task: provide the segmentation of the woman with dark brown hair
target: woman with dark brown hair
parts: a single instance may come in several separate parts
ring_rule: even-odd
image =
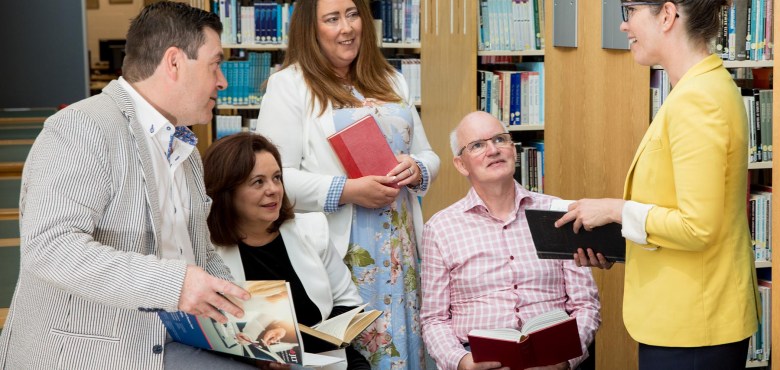
[[[212,198],[213,204],[207,220],[212,240],[236,281],[251,280],[285,280],[289,282],[298,322],[310,326],[349,310],[362,303],[348,270],[330,241],[326,219],[322,213],[293,214],[293,208],[284,191],[279,151],[264,136],[248,133],[240,133],[218,140],[208,149],[204,157],[204,175],[207,195]],[[350,346],[346,351],[348,369],[369,369],[368,361]],[[305,342],[303,347],[310,352],[317,352],[314,346]]]
[[[423,347],[419,317],[420,293],[417,261],[423,223],[418,196],[424,195],[438,172],[439,158],[431,149],[403,77],[387,63],[378,47],[372,18],[366,0],[298,0],[291,18],[288,47],[282,71],[271,75],[260,109],[257,130],[277,145],[281,153],[288,192],[298,211],[326,212],[335,248],[351,269],[361,295],[371,308],[383,311],[383,315],[358,338],[355,343],[370,360],[375,369],[423,369]],[[369,176],[348,180],[345,170],[327,141],[327,137],[368,114],[374,117],[399,163],[385,176]]]

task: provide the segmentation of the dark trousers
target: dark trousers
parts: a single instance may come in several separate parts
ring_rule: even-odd
[[[749,337],[741,341],[719,345],[702,347],[660,347],[640,343],[638,352],[639,362],[639,370],[710,370],[714,369],[721,370],[744,369],[746,364]]]

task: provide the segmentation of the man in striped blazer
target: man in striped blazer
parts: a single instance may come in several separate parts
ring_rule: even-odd
[[[192,133],[185,126],[210,122],[218,90],[228,85],[218,66],[223,58],[219,35],[223,27],[216,15],[179,3],[161,2],[148,6],[132,21],[127,37],[124,77],[111,82],[100,94],[73,104],[49,118],[32,148],[24,168],[20,201],[21,259],[20,273],[7,322],[0,338],[0,369],[155,369],[183,367],[215,366],[200,355],[225,362],[219,368],[242,368],[248,365],[166,341],[166,331],[155,312],[180,310],[226,321],[218,309],[242,317],[243,311],[224,298],[223,294],[247,300],[249,293],[230,282],[230,273],[212,247],[206,221],[211,202],[203,185],[201,160]]]

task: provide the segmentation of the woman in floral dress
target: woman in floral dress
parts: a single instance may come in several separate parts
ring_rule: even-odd
[[[365,1],[341,0],[298,0],[291,20],[288,47],[282,69],[270,77],[260,110],[257,131],[275,143],[281,152],[286,189],[298,212],[326,212],[333,243],[351,270],[361,296],[371,308],[383,311],[383,315],[356,339],[356,345],[376,369],[424,369],[424,348],[419,320],[419,299],[418,245],[422,230],[422,215],[418,196],[423,196],[438,172],[439,158],[431,149],[403,76],[387,63],[377,45],[370,12]],[[367,176],[355,179],[347,179],[344,169],[327,141],[327,137],[366,115],[372,114],[400,163],[385,176]]]

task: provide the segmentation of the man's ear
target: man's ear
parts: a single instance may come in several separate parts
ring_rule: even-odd
[[[179,75],[180,69],[183,65],[184,59],[184,54],[181,49],[172,46],[165,50],[161,63],[162,68],[165,72],[166,76],[174,80],[177,80]]]
[[[453,158],[453,163],[457,171],[464,176],[468,177],[470,172],[466,169],[462,159],[461,156],[457,156]]]

